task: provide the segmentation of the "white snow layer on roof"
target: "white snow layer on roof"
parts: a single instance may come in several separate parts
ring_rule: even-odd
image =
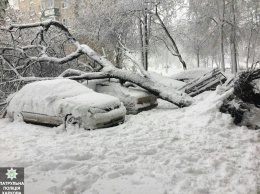
[[[59,79],[55,80],[41,81],[25,85],[20,91],[16,93],[10,102],[8,108],[9,113],[15,112],[19,112],[23,111],[48,115],[53,116],[72,114],[75,116],[79,116],[86,115],[90,107],[95,108],[113,108],[120,105],[120,101],[116,98],[108,95],[102,94],[97,93],[90,89],[80,84],[75,81],[67,79]]]
[[[173,105],[164,101],[160,101],[158,108],[135,115],[128,115],[124,124],[113,128],[70,134],[65,132],[56,134],[55,129],[23,123],[12,122],[8,119],[0,119],[0,166],[16,166],[25,167],[25,176],[26,194],[45,193],[62,193],[69,194],[73,193],[128,194],[163,194],[167,193],[178,194],[183,193],[188,194],[199,193],[220,194],[224,193],[243,194],[255,194],[259,191],[260,131],[249,130],[245,127],[239,127],[234,125],[229,114],[220,113],[218,109],[223,99],[227,97],[230,91],[219,95],[215,92],[206,92],[196,96],[194,104],[190,107],[178,109]]]

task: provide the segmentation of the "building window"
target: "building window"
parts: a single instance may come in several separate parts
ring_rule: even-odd
[[[68,7],[68,2],[66,0],[62,0],[61,5],[62,8],[64,9]]]
[[[48,18],[54,21],[58,21],[58,18],[54,16],[52,16],[50,17]]]
[[[33,6],[32,8],[30,5],[29,10],[29,14],[32,15],[34,14]]]
[[[70,25],[70,19],[64,18],[62,21],[63,25],[67,27]]]
[[[45,0],[45,7],[46,9],[50,8],[54,8],[54,0]]]
[[[29,7],[29,16],[31,20],[34,19],[35,19],[35,12],[33,8],[31,7]]]
[[[39,6],[39,10],[41,13],[44,9],[44,4],[41,3]]]

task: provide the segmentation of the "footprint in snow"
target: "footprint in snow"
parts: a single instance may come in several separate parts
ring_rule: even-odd
[[[110,179],[114,179],[117,178],[121,176],[118,172],[113,172],[111,173],[110,173],[106,176]]]
[[[108,174],[107,173],[107,177],[111,179],[115,179],[122,176],[132,175],[135,174],[135,169],[130,167],[126,167],[128,168],[123,169],[113,172],[112,172]]]
[[[126,162],[128,163],[134,161],[138,159],[138,156],[134,155],[128,157],[124,159],[123,158],[124,162]]]
[[[153,148],[149,149],[148,149],[141,153],[144,155],[153,155],[157,153],[157,149]]]

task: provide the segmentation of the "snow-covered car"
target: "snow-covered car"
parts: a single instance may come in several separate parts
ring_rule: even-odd
[[[203,76],[203,75],[212,71],[213,71],[213,68],[205,68],[201,67],[199,68],[195,68],[184,70],[178,73],[171,75],[170,77],[176,80],[183,81],[187,83],[191,81],[196,78]]]
[[[157,106],[158,105],[157,98],[157,97],[142,89],[134,85],[130,84],[129,87],[121,85],[118,81],[114,80],[109,80],[111,81],[101,81],[97,82],[94,84],[90,82],[84,82],[83,84],[86,86],[91,88],[95,90],[96,92],[110,95],[119,98],[121,102],[123,102],[128,114],[136,114],[140,112],[145,110],[149,110]]]
[[[58,79],[56,80],[40,81],[32,83],[26,85],[12,97],[7,108],[8,115],[15,120],[23,120],[27,122],[47,124],[59,126],[57,125],[65,124],[65,127],[72,126],[78,126],[87,129],[92,129],[112,126],[120,123],[124,121],[126,110],[123,104],[118,98],[104,94],[97,93],[90,89],[75,81],[67,79]]]

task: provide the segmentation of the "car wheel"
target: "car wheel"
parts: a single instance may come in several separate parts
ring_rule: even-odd
[[[79,118],[75,118],[75,117],[71,115],[67,115],[65,121],[65,129],[69,128],[67,127],[71,127],[75,128],[76,126],[76,128],[80,128],[81,123],[81,119]]]
[[[17,121],[20,122],[24,121],[23,115],[21,113],[13,112],[13,121]]]

